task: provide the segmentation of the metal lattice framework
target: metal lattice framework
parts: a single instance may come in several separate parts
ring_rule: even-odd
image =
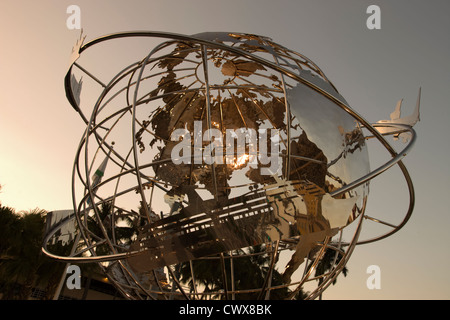
[[[74,48],[65,82],[67,99],[86,124],[86,130],[79,144],[73,168],[73,199],[74,213],[55,225],[47,234],[42,250],[50,257],[70,263],[97,262],[121,293],[129,299],[199,299],[203,298],[236,299],[240,297],[293,299],[308,284],[319,283],[306,297],[313,300],[333,282],[346,265],[356,245],[379,241],[400,230],[410,218],[414,205],[414,190],[410,176],[402,160],[413,147],[416,137],[412,126],[399,123],[371,124],[349,106],[324,74],[311,60],[262,36],[233,33],[206,33],[193,36],[159,32],[126,32],[108,35],[85,43],[82,37]],[[248,148],[243,164],[234,148],[234,163],[205,165],[195,163],[195,150],[185,158],[192,159],[176,166],[169,155],[176,141],[170,138],[175,129],[194,129],[194,120],[204,125],[202,134],[212,128],[224,133],[226,129],[273,130],[279,134],[282,163],[277,175],[265,177],[248,168],[245,177],[234,181],[233,174],[248,167]],[[87,50],[112,41],[134,39],[164,39],[145,56],[121,70],[106,84],[78,61]],[[409,207],[401,222],[394,224],[365,215],[369,181],[394,166],[398,166],[404,176],[409,194]],[[254,258],[265,262],[259,287],[240,288],[236,267],[245,259],[250,261]],[[76,79],[76,72],[84,73],[100,87],[100,94],[87,117],[80,105],[81,82]],[[368,160],[366,142],[370,137],[379,142],[392,157],[388,162],[373,170],[357,164]],[[77,237],[70,255],[51,251],[61,238],[61,228],[75,222]],[[219,267],[218,280],[212,287],[201,283],[196,266],[203,262]],[[389,135],[410,133],[410,142],[398,153],[377,127],[390,128]],[[369,239],[359,239],[364,219],[386,226],[391,230]],[[317,132],[309,126],[317,116],[340,128]],[[314,274],[327,253],[332,256],[330,267],[320,275]],[[356,225],[351,241],[343,241],[344,230],[351,224]],[[342,141],[338,154],[333,153],[337,146],[323,140],[331,136]],[[283,275],[277,266],[288,254],[292,255]],[[308,103],[318,100],[317,105],[309,110]],[[332,209],[345,218],[333,218]],[[199,147],[204,153],[205,143]]]

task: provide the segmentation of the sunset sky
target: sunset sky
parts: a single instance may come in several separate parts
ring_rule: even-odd
[[[84,123],[66,100],[63,81],[68,66],[71,50],[81,32],[67,28],[67,7],[77,4],[81,10],[81,26],[88,41],[103,35],[122,31],[147,30],[180,33],[189,35],[207,31],[230,31],[265,35],[277,42],[310,58],[323,70],[352,108],[372,123],[382,119],[388,119],[398,100],[403,98],[402,117],[411,114],[415,107],[418,91],[422,87],[421,120],[416,126],[417,142],[404,161],[411,175],[416,193],[415,211],[408,224],[393,236],[372,244],[357,246],[348,265],[348,277],[339,276],[336,286],[331,286],[324,294],[325,299],[450,299],[449,248],[450,210],[446,201],[450,188],[450,170],[448,166],[450,153],[450,43],[448,34],[450,30],[450,2],[446,0],[384,0],[291,0],[235,0],[149,1],[137,0],[55,1],[8,0],[0,2],[0,166],[1,204],[21,211],[39,207],[49,211],[72,208],[71,175],[75,153],[84,129]],[[374,217],[381,216],[392,222],[399,222],[408,208],[406,185],[399,169],[395,167],[371,181],[367,214]],[[381,10],[381,30],[369,30],[366,25],[368,5],[378,5]],[[381,289],[369,290],[366,285],[369,265],[378,265],[381,271]],[[375,142],[368,146],[374,169],[390,158],[385,151]],[[364,225],[370,229],[370,222],[365,220]],[[395,143],[399,150],[405,145]]]

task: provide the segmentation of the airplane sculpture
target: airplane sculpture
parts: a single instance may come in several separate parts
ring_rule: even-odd
[[[376,127],[381,134],[385,135],[394,134],[394,140],[397,140],[400,136],[405,144],[410,138],[409,133],[390,125],[397,125],[395,124],[406,125],[412,127],[420,120],[420,106],[421,92],[421,88],[419,88],[419,92],[415,110],[411,115],[401,118],[401,108],[403,99],[399,100],[394,111],[390,115],[390,120],[381,120],[376,123],[379,124],[386,124],[386,126],[378,125]]]

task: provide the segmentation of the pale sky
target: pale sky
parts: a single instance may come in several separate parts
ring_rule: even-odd
[[[402,116],[413,112],[419,88],[422,87],[421,120],[415,127],[418,137],[416,144],[404,161],[412,177],[416,193],[415,210],[409,223],[393,236],[375,243],[356,247],[348,265],[349,276],[340,276],[336,285],[324,292],[324,299],[450,299],[450,277],[447,270],[450,260],[449,239],[450,211],[445,200],[448,195],[450,180],[448,164],[450,130],[448,124],[450,120],[450,43],[448,39],[450,3],[446,0],[417,1],[413,0],[380,1],[376,0],[280,0],[274,1],[250,0],[138,1],[98,0],[94,1],[6,0],[0,2],[0,163],[1,204],[21,210],[33,209],[58,210],[71,209],[71,174],[76,149],[85,125],[66,100],[63,83],[72,47],[79,36],[79,30],[68,30],[66,23],[68,6],[75,4],[81,8],[81,24],[88,41],[103,35],[120,31],[147,30],[191,34],[209,31],[235,31],[269,36],[276,42],[305,55],[317,64],[354,109],[372,123],[389,117],[399,99],[403,99]],[[397,167],[372,180],[366,214],[399,221],[407,208],[406,185]],[[381,10],[381,30],[369,30],[366,25],[368,5],[377,4]],[[381,289],[369,290],[366,285],[369,265],[378,265],[381,270]],[[383,163],[386,154],[376,143],[369,151],[373,161],[372,168]]]

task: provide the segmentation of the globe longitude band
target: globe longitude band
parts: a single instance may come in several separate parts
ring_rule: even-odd
[[[411,216],[414,205],[414,191],[411,179],[402,160],[414,145],[416,135],[412,127],[404,124],[370,124],[349,106],[324,74],[311,60],[262,36],[236,33],[206,33],[190,36],[169,33],[141,31],[112,34],[83,44],[84,37],[77,42],[65,80],[66,97],[87,125],[76,155],[73,174],[74,214],[47,233],[43,251],[55,259],[73,263],[98,262],[110,279],[125,296],[130,299],[182,297],[187,299],[217,295],[230,300],[253,292],[257,298],[266,299],[283,294],[283,298],[292,299],[304,285],[320,278],[320,283],[307,297],[313,299],[326,289],[343,269],[356,245],[380,240],[400,230]],[[108,41],[136,37],[166,39],[141,60],[126,67],[105,84],[77,61],[87,49]],[[401,223],[396,225],[365,215],[369,181],[397,164],[406,179],[410,201],[408,210]],[[256,151],[251,144],[236,146],[227,142],[211,146],[213,133],[224,134],[240,129],[256,133],[270,130],[277,133],[280,153],[276,155],[278,170],[269,176],[260,173],[271,164],[253,161],[274,151],[271,138],[266,138]],[[257,255],[268,257],[268,269],[259,288],[238,288],[234,278],[233,261]],[[52,253],[48,244],[58,238],[58,232],[64,223],[71,223],[75,218],[84,247],[65,256]],[[202,291],[196,284],[194,266],[207,259],[220,261],[222,290]],[[74,67],[103,87],[88,119],[79,106],[81,86],[74,75]],[[375,170],[370,170],[366,141],[373,136],[393,157]],[[410,132],[410,142],[398,154],[376,127],[395,128],[395,134]],[[391,227],[390,231],[371,239],[358,240],[364,218]],[[312,274],[328,249],[335,252],[333,267],[318,278]],[[195,150],[214,156],[225,153],[230,161],[198,163]],[[173,162],[173,151],[178,151],[180,141],[171,138],[176,129],[184,135],[183,161]],[[123,227],[116,223],[126,218],[133,221],[133,236],[125,242],[120,238]],[[91,176],[96,170],[96,158],[103,152],[105,156],[102,177],[93,183]],[[344,229],[355,221],[357,225],[351,240],[345,243],[342,238]],[[189,293],[180,282],[188,276],[180,274],[187,265],[192,283]],[[140,202],[139,213],[121,201],[122,197]],[[124,127],[131,132],[132,143],[119,141]],[[280,255],[288,256],[288,263],[278,279]],[[116,169],[116,173],[103,176],[107,162]],[[84,195],[78,200],[77,180]],[[252,252],[254,246],[260,246],[261,252]],[[304,264],[304,273],[299,275],[299,267]],[[100,231],[93,231],[92,220]],[[108,205],[106,217],[101,210]],[[371,136],[363,136],[366,129]]]

